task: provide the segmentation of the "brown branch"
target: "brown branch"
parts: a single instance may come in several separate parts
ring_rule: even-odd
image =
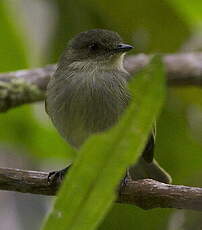
[[[122,203],[126,203],[135,205],[140,207],[144,209],[161,208],[191,209],[192,210],[202,211],[202,188],[192,187],[177,185],[170,185],[166,184],[150,179],[143,179],[145,180],[131,181],[127,181],[125,186],[121,187],[119,195],[117,202]],[[29,171],[17,169],[0,168],[0,189],[3,190],[15,191],[19,192],[36,194],[49,195],[55,195],[57,190],[59,186],[58,184],[52,184],[48,183],[48,173],[46,172]]]
[[[45,90],[50,77],[54,72],[56,68],[56,65],[49,65],[44,67],[30,70],[21,70],[14,72],[0,74],[0,112],[4,112],[13,107],[27,103],[30,103],[38,101],[43,100],[45,95]],[[195,86],[202,87],[202,53],[183,53],[181,54],[164,55],[163,59],[166,68],[168,84],[171,86]],[[136,73],[149,63],[151,56],[143,54],[136,55],[130,56],[125,59],[125,66],[128,71],[132,73]]]
[[[53,186],[48,183],[48,177],[49,173],[45,172],[34,171],[30,171],[18,169],[2,168],[0,168],[0,189],[3,190],[15,191],[25,193],[39,194],[46,195],[55,195],[56,191],[57,191],[58,187],[56,184]]]
[[[150,179],[145,179],[143,180],[133,181],[129,181],[126,186],[122,188],[118,201],[120,203],[124,203],[133,204],[147,210],[147,209],[158,208],[169,208],[184,209],[188,209],[198,211],[202,211],[202,188],[185,186],[181,185],[176,185],[166,184]]]
[[[201,87],[202,85],[202,53],[200,52],[198,53],[184,53],[176,54],[164,55],[163,57],[163,61],[165,65],[167,76],[167,81],[170,86],[196,86]],[[125,66],[127,70],[131,73],[136,73],[149,63],[151,56],[146,55],[144,54],[140,54],[138,55],[130,56],[126,58],[125,62]]]

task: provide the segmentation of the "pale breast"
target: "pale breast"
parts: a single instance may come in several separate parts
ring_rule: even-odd
[[[90,73],[86,71],[80,72],[82,71],[64,74],[64,76],[59,78],[56,76],[52,79],[48,87],[46,103],[48,113],[57,129],[66,140],[76,147],[79,147],[86,139],[91,134],[103,131],[113,126],[117,121],[128,104],[130,97],[127,88],[126,72],[116,71],[101,71]]]

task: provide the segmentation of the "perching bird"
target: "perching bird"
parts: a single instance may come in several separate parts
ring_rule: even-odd
[[[123,43],[121,37],[116,33],[108,30],[100,29],[95,29],[80,33],[73,38],[69,43],[59,61],[58,67],[55,73],[52,77],[47,87],[46,110],[56,128],[66,141],[70,143],[73,147],[78,148],[87,140],[90,135],[106,131],[118,122],[120,116],[125,110],[131,98],[130,93],[127,86],[130,76],[123,65],[123,61],[125,52],[130,50],[134,47]],[[169,183],[170,179],[169,175],[153,160],[154,142],[154,136],[151,135],[143,153],[138,162],[128,170],[129,176],[133,179],[151,178],[162,182]],[[62,179],[68,167],[60,171],[49,173],[55,179]]]

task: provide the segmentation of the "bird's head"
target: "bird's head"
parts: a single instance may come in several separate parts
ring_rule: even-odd
[[[121,38],[119,34],[115,32],[107,30],[101,29],[95,29],[84,32],[82,32],[77,35],[69,42],[68,49],[68,56],[71,56],[74,60],[79,61],[85,60],[100,61],[105,61],[117,58],[127,51],[131,50],[133,48],[131,45],[125,44],[123,43]]]

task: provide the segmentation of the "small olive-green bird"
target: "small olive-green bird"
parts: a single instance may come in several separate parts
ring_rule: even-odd
[[[69,43],[59,61],[57,70],[51,78],[47,88],[46,106],[46,110],[56,128],[65,140],[78,150],[84,142],[93,134],[103,132],[109,129],[116,124],[128,105],[131,99],[136,100],[131,96],[127,86],[130,76],[123,65],[123,61],[125,53],[133,48],[132,45],[124,44],[118,33],[107,30],[101,29],[95,29],[79,33]],[[154,152],[154,135],[152,134],[149,138],[144,151],[140,157],[137,163],[130,167],[127,174],[130,178],[134,180],[146,178],[151,178],[166,183],[170,183],[170,177],[157,163],[153,158]],[[49,178],[52,178],[51,181],[62,179],[69,167],[62,170],[50,173]]]

